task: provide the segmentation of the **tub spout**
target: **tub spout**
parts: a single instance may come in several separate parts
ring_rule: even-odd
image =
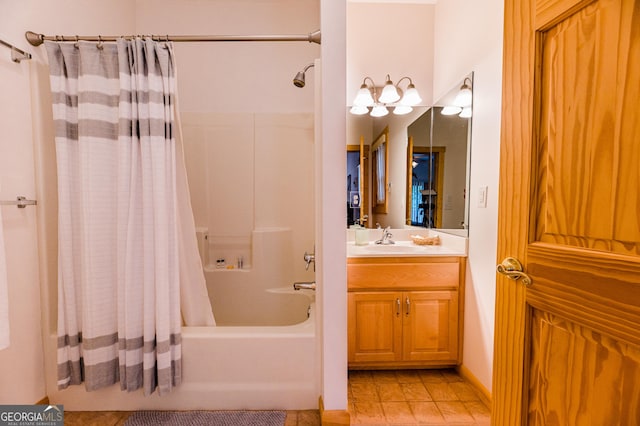
[[[294,282],[293,286],[294,290],[299,290],[303,289],[314,290],[316,289],[316,283],[314,282]]]

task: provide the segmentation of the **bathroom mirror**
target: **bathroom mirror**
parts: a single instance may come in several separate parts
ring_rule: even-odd
[[[359,144],[347,145],[347,225],[350,226],[355,224],[366,225],[369,209],[369,202],[370,172],[367,163],[369,156],[370,146],[364,143],[364,135],[359,138]]]
[[[469,166],[471,139],[471,118],[460,117],[459,113],[452,116],[441,115],[443,108],[452,105],[464,82],[472,89],[473,75],[469,74],[432,106],[414,107],[414,111],[406,115],[395,115],[391,113],[383,117],[347,114],[347,151],[353,151],[347,161],[348,174],[347,203],[347,226],[356,223],[360,217],[367,219],[365,226],[374,228],[378,223],[383,227],[401,228],[407,226],[435,228],[466,236],[468,232],[468,198]],[[378,185],[374,171],[377,161],[373,161],[375,144],[386,140],[385,161],[385,182],[384,193],[386,205],[379,203],[374,192]],[[359,188],[360,192],[361,208],[355,208],[350,196]],[[360,157],[358,144],[363,140],[368,152]],[[361,157],[366,174],[362,175],[358,168]]]
[[[389,128],[385,127],[384,129],[373,142],[371,148],[371,165],[373,180],[373,189],[372,193],[373,199],[373,212],[379,214],[385,214],[388,210],[389,195],[388,191],[389,173]]]
[[[466,236],[468,232],[468,202],[469,184],[472,98],[473,75],[469,74],[407,128],[408,141],[406,165],[407,169],[406,192],[406,225],[447,230]]]

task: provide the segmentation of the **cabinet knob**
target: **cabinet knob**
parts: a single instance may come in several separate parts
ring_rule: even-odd
[[[405,301],[406,307],[406,315],[408,316],[410,313],[410,300],[408,296],[407,296]]]
[[[401,303],[400,298],[397,298],[396,301],[396,315],[398,316],[400,315],[401,307]]]

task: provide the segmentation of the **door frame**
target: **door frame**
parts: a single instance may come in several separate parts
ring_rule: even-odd
[[[529,241],[529,222],[531,184],[528,174],[521,172],[530,168],[532,161],[532,139],[523,135],[532,135],[534,87],[532,83],[535,70],[535,37],[529,36],[534,33],[534,0],[506,0],[504,12],[503,79],[501,125],[498,224],[497,265],[506,257],[514,257],[526,264],[527,245]],[[492,425],[509,425],[526,424],[527,411],[522,402],[523,391],[528,388],[528,379],[525,374],[529,312],[526,303],[526,290],[524,286],[513,281],[502,275],[498,275],[496,283],[496,301],[492,395]],[[512,309],[499,309],[508,305]],[[511,194],[519,194],[516,199]]]

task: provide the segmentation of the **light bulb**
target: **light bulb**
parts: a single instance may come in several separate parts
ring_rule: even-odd
[[[457,106],[446,106],[442,108],[441,113],[443,115],[454,115],[460,113],[462,110],[462,108]]]
[[[468,118],[472,117],[472,108],[469,106],[463,108],[459,115],[459,117],[464,118]]]
[[[356,115],[363,115],[368,113],[369,111],[367,107],[365,106],[359,106],[355,105],[350,109],[350,113]]]
[[[396,115],[404,115],[409,113],[412,112],[413,108],[412,107],[407,105],[400,104],[394,107],[393,114]]]
[[[411,106],[417,105],[422,102],[422,100],[417,90],[413,84],[409,84],[405,92],[403,98],[402,96],[401,104]]]
[[[387,76],[387,80],[381,94],[379,98],[379,102],[387,104],[395,102],[399,100],[400,96],[396,88],[393,84],[388,75]]]
[[[470,87],[465,83],[461,88],[454,101],[454,105],[461,107],[466,107],[471,105],[472,101],[472,92]]]
[[[362,106],[366,107],[369,106],[373,106],[375,102],[370,90],[366,85],[367,84],[362,84],[353,102],[353,106]]]
[[[387,108],[383,105],[377,104],[372,110],[370,114],[371,116],[376,117],[380,117],[385,116],[389,113],[388,112]]]

